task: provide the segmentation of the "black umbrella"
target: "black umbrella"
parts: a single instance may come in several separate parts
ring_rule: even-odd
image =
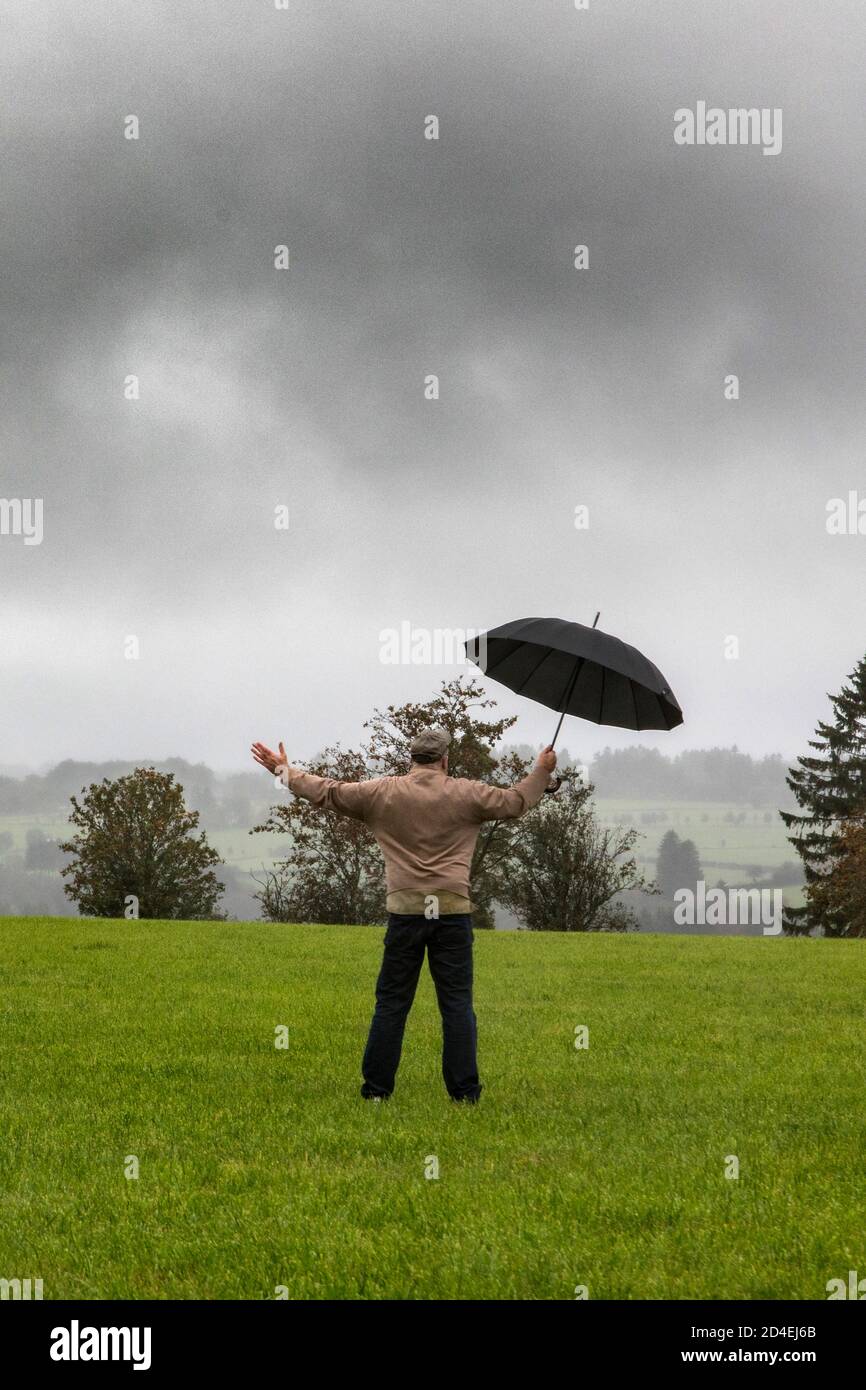
[[[592,627],[552,618],[531,618],[513,621],[467,641],[466,653],[484,672],[513,691],[561,712],[553,740],[554,745],[566,713],[604,725],[633,729],[670,729],[684,722],[681,709],[663,674],[635,648],[596,628],[598,613]]]

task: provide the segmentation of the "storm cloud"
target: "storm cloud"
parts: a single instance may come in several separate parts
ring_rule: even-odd
[[[380,634],[405,622],[428,629],[481,628],[533,613],[593,621],[643,649],[667,674],[686,715],[672,735],[633,735],[569,723],[563,741],[579,754],[642,740],[671,751],[714,743],[796,753],[864,648],[864,534],[828,535],[826,503],[866,489],[863,443],[866,14],[859,3],[592,0],[587,12],[564,0],[395,0],[138,3],[84,0],[73,8],[5,3],[2,69],[3,446],[0,497],[44,499],[43,543],[0,535],[3,730],[0,763],[37,766],[56,759],[179,755],[224,767],[244,765],[250,739],[284,740],[296,758],[337,739],[354,744],[371,706],[425,696],[457,668],[383,665]],[[673,113],[698,104],[783,111],[782,149],[677,145]],[[489,683],[526,742],[548,737],[555,719]],[[276,246],[289,247],[289,269],[275,269]],[[739,377],[739,400],[725,399],[727,376]],[[276,507],[289,508],[288,531],[274,528]],[[575,528],[575,507],[588,507],[589,529]],[[575,246],[588,247],[587,269],[574,268]],[[429,376],[439,377],[439,399],[424,398]]]

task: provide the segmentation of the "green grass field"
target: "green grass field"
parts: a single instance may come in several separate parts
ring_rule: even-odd
[[[452,1105],[439,1076],[439,1022],[427,969],[409,1025],[397,1092],[388,1105],[365,1104],[358,1095],[359,1067],[383,936],[376,928],[6,918],[0,920],[2,1120],[0,1151],[0,1277],[43,1278],[45,1298],[273,1298],[280,1285],[294,1298],[571,1299],[582,1284],[592,1298],[825,1298],[826,1281],[866,1267],[862,1159],[865,1139],[863,1034],[866,942],[476,933],[476,975],[483,1099],[477,1108]],[[589,1027],[589,1049],[574,1049],[575,1025]],[[739,1180],[724,1177],[729,1154],[739,1157]],[[289,1027],[288,1049],[273,1045],[278,1025]],[[140,1162],[138,1179],[123,1175],[130,1155]]]

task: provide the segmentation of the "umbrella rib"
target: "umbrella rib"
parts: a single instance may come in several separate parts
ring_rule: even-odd
[[[505,661],[514,654],[514,646],[512,649],[499,656],[492,664],[482,666],[479,659],[476,663],[484,675],[490,675]],[[480,644],[484,639],[483,635],[479,640],[479,654],[480,652]],[[545,656],[549,654],[549,648],[545,650]],[[515,642],[515,646],[519,647],[522,644]]]
[[[639,720],[635,691],[635,683],[631,678],[629,681],[629,685],[632,697],[635,721],[635,729],[640,729]]]
[[[501,656],[490,666],[482,667],[479,659],[476,663],[484,675],[490,675],[494,669],[506,659],[506,656]],[[509,652],[505,655],[509,656],[513,653]]]
[[[515,688],[514,693],[521,693],[528,682],[536,673],[545,660],[549,657],[552,649],[548,647],[544,651],[540,659],[526,676],[519,686]]]
[[[606,673],[606,666],[602,665],[602,677],[600,698],[599,717],[597,722],[601,725],[603,724],[604,701],[604,697]]]
[[[568,704],[573,692],[586,658],[582,656],[577,659],[574,670],[567,684],[565,692],[561,698],[564,703],[563,714],[568,712]]]

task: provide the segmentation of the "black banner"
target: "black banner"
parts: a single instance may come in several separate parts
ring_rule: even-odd
[[[332,1304],[307,1304],[281,1308],[256,1302],[43,1302],[5,1301],[0,1309],[5,1365],[13,1357],[23,1372],[96,1375],[102,1369],[157,1377],[185,1371],[227,1374],[272,1365],[286,1372],[308,1361],[311,1340],[315,1342],[317,1363],[338,1362],[347,1353],[343,1334],[383,1346],[406,1335],[408,1319],[418,1316],[436,1330],[442,1365],[451,1363],[467,1331],[458,1303],[448,1310],[448,1336],[442,1337],[441,1314],[410,1313],[402,1306],[395,1324],[386,1308],[349,1302],[339,1310]],[[837,1307],[834,1302],[577,1302],[566,1314],[560,1304],[541,1303],[518,1314],[509,1311],[506,1333],[521,1340],[542,1325],[547,1357],[551,1340],[577,1370],[593,1362],[609,1370],[668,1370],[676,1367],[805,1365],[826,1375],[845,1366],[862,1348],[863,1320],[857,1309]],[[424,1372],[433,1366],[430,1343],[424,1342]],[[479,1304],[472,1303],[473,1332],[478,1330]],[[494,1328],[498,1320],[493,1303],[490,1312]],[[503,1339],[501,1349],[514,1344]]]

